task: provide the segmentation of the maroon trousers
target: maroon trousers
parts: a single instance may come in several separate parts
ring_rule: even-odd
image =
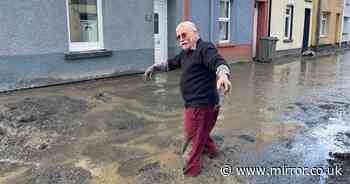
[[[186,165],[184,169],[184,174],[191,176],[196,176],[200,174],[201,170],[201,156],[204,150],[208,152],[208,156],[212,158],[216,156],[217,152],[215,144],[213,140],[210,136],[210,133],[214,127],[216,123],[217,117],[220,110],[214,106],[200,106],[198,107],[190,107],[185,109],[184,114],[184,123],[185,137],[191,139],[192,148],[186,161]]]

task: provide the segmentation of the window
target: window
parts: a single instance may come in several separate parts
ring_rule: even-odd
[[[159,34],[159,14],[158,13],[154,13],[154,34]]]
[[[343,33],[346,34],[348,34],[349,29],[350,17],[344,17],[343,29]]]
[[[101,10],[102,9],[101,0],[67,0],[67,6],[69,35],[68,34],[69,40],[69,47],[70,51],[83,51],[92,50],[103,49],[102,13]]]
[[[218,22],[219,20],[219,42],[221,43],[225,42],[229,42],[230,38],[230,21],[231,5],[230,0],[220,0],[220,8],[219,17]]]
[[[328,27],[329,17],[329,13],[327,12],[322,12],[321,20],[321,24],[320,28],[321,26],[320,30],[321,30],[320,36],[322,37],[326,37],[328,34]]]
[[[284,38],[287,40],[292,40],[292,36],[293,22],[293,12],[294,14],[293,6],[287,6],[286,10],[285,8],[285,13],[284,30]]]

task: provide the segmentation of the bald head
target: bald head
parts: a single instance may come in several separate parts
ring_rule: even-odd
[[[199,38],[199,34],[197,26],[192,22],[190,21],[186,21],[179,23],[176,29],[176,34],[177,40],[178,40],[181,47],[185,50],[189,49],[194,48],[196,43]]]

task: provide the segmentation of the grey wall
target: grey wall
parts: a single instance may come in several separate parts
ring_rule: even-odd
[[[113,57],[109,57],[90,59],[83,59],[79,60],[65,61],[62,54],[48,54],[36,55],[14,56],[9,57],[5,56],[0,56],[0,91],[14,90],[14,89],[35,87],[68,82],[111,76],[115,76],[123,74],[143,72],[146,67],[150,65],[153,61],[146,58],[153,58],[153,49],[139,49],[141,50],[113,51]]]
[[[212,41],[218,43],[219,27],[218,21],[219,13],[219,0],[191,0],[191,13],[192,19],[200,28],[200,32],[203,39]],[[250,44],[252,37],[252,27],[253,5],[252,0],[231,0],[232,7],[231,12],[231,30],[230,41],[236,44]]]
[[[26,55],[35,54],[60,53],[68,51],[67,15],[66,4],[66,0],[0,0],[0,22],[5,26],[1,26],[0,35],[0,55]],[[153,15],[153,0],[130,0],[126,3],[122,0],[103,0],[103,7],[104,41],[106,49],[115,50],[123,50],[136,49],[153,48],[153,23],[146,20],[145,15]]]
[[[27,1],[19,0],[0,0],[0,20],[1,24],[0,35],[0,55],[19,55],[38,54],[47,53],[62,52],[68,49],[67,26],[66,19],[67,21],[66,12],[66,4],[65,0],[25,0]]]
[[[208,40],[210,39],[210,31],[211,23],[210,18],[213,16],[210,16],[210,0],[191,0],[191,5],[190,3],[191,11],[191,17],[193,18],[193,22],[197,25],[200,30],[200,34],[203,39]]]
[[[181,22],[183,17],[183,0],[168,0],[168,56],[171,57],[175,56],[178,52],[179,54],[180,49],[176,40],[176,28],[177,24]]]
[[[153,15],[153,0],[128,0],[127,2],[122,0],[103,0],[103,8],[104,40],[105,48],[113,51],[113,57],[90,59],[86,59],[71,61],[64,60],[64,52],[68,51],[67,19],[66,0],[0,0],[0,20],[2,24],[0,31],[0,91],[9,90],[54,84],[108,76],[112,76],[129,73],[143,72],[145,68],[154,62],[153,33],[153,20],[147,21],[145,15]]]
[[[234,23],[233,23],[231,28],[234,30],[232,37],[237,44],[251,44],[252,34],[253,30],[253,10],[254,12],[253,1],[255,0],[233,0],[233,11]]]
[[[136,49],[153,48],[153,22],[146,21],[145,15],[153,15],[153,0],[104,0],[103,10],[104,24],[104,30],[105,48],[113,50],[125,50]]]

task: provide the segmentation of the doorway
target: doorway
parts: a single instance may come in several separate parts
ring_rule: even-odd
[[[306,51],[308,49],[309,45],[309,41],[310,25],[311,13],[311,9],[307,9],[309,8],[305,9],[305,13],[304,26],[303,39],[302,52]]]
[[[155,63],[160,63],[166,60],[168,56],[167,29],[167,0],[154,0],[154,17],[153,15],[154,23],[154,55]]]

